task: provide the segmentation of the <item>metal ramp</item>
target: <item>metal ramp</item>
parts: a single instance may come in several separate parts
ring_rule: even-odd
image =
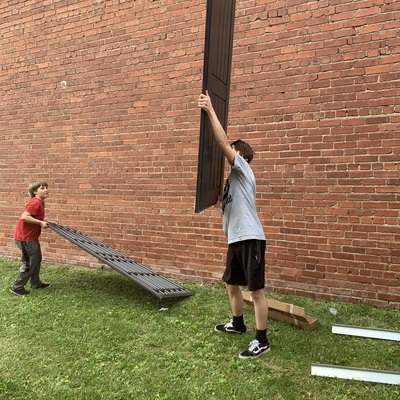
[[[115,250],[94,239],[82,232],[58,224],[47,222],[48,228],[54,231],[82,249],[117,271],[129,279],[133,281],[154,295],[161,299],[166,298],[191,296],[193,293],[168,279],[157,274],[151,270],[136,262]]]

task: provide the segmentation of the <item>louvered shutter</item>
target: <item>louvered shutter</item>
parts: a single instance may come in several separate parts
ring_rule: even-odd
[[[203,78],[203,93],[208,90],[216,113],[223,128],[227,131],[228,109],[230,82],[235,12],[235,0],[207,0],[207,7]],[[201,111],[198,168],[195,213],[200,212],[217,203],[223,188],[224,156],[214,139],[209,121],[204,111]]]

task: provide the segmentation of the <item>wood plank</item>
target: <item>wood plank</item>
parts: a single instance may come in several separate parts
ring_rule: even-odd
[[[272,299],[268,298],[267,300],[269,309],[274,309],[278,311],[284,312],[301,316],[304,316],[305,314],[304,308],[287,303]],[[252,299],[249,292],[243,292],[243,299],[246,303],[251,304],[253,303]]]
[[[318,325],[318,319],[310,316],[305,315],[304,308],[287,303],[281,302],[277,300],[267,298],[268,304],[268,318],[291,324],[305,330],[314,330]],[[249,292],[243,292],[243,301],[247,304],[248,308],[251,312],[254,312],[254,304]]]

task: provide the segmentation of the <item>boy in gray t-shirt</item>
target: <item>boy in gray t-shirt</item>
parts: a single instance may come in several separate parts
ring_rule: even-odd
[[[206,112],[211,123],[213,134],[218,145],[231,165],[231,172],[226,182],[222,201],[223,221],[223,229],[228,241],[226,268],[222,278],[225,283],[228,292],[233,318],[228,323],[216,325],[214,330],[221,332],[241,334],[246,332],[243,315],[243,298],[240,286],[247,286],[253,299],[256,319],[256,333],[255,338],[246,350],[239,354],[239,358],[256,358],[270,350],[270,346],[266,334],[267,325],[268,307],[264,292],[265,284],[265,252],[266,244],[264,232],[256,210],[256,185],[254,175],[249,165],[254,155],[252,148],[245,142],[238,140],[230,144],[214,110],[208,92],[201,94],[198,99],[198,106]]]
[[[265,240],[264,232],[256,211],[255,205],[256,193],[256,184],[254,174],[247,161],[239,154],[235,153],[234,163],[231,167],[231,172],[227,180],[225,185],[222,205],[223,211],[223,228],[229,244],[250,239]],[[236,149],[235,144],[245,146],[246,142],[238,141],[231,144]]]

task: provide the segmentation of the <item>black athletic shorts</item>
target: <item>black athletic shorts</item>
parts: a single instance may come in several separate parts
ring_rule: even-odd
[[[253,239],[238,242],[229,245],[228,248],[226,263],[226,269],[223,275],[222,280],[227,283],[233,285],[247,286],[250,291],[256,291],[265,287],[265,259],[266,241]]]

